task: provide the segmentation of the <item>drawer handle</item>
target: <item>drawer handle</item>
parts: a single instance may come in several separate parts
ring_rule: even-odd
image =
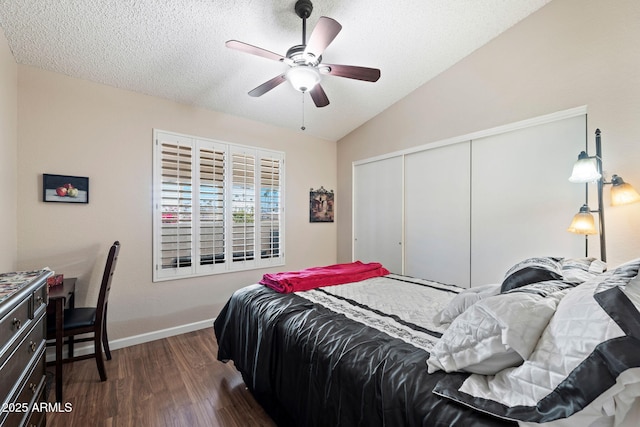
[[[37,385],[33,383],[30,383],[28,387],[33,393],[35,393],[37,389]]]
[[[44,301],[44,300],[42,296],[38,296],[36,299],[36,302],[39,304],[37,305],[42,305]]]
[[[31,352],[35,352],[37,347],[36,343],[32,341],[30,341],[29,347],[30,345]]]
[[[13,325],[17,328],[15,329],[20,329],[22,325],[21,322],[21,320],[17,318],[14,318],[13,321]]]

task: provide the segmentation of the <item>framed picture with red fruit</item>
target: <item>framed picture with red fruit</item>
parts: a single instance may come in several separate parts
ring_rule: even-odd
[[[43,202],[50,202],[73,203],[81,203],[85,204],[89,202],[89,177],[84,177],[48,174],[43,174]]]

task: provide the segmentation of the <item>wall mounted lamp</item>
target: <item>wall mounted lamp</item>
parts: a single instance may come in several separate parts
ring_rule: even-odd
[[[600,240],[600,259],[606,263],[606,247],[603,196],[603,186],[611,183],[611,206],[617,206],[631,203],[640,202],[640,194],[630,185],[617,175],[613,174],[610,182],[605,182],[602,173],[601,131],[597,128],[595,133],[596,151],[596,156],[589,156],[585,150],[580,153],[574,167],[569,181],[575,183],[585,183],[585,203],[574,217],[567,231],[585,235],[585,256],[588,256],[588,235],[599,234]],[[588,207],[588,183],[595,183],[597,187],[598,208],[594,210]],[[598,213],[599,221],[599,229],[596,229],[592,213]]]

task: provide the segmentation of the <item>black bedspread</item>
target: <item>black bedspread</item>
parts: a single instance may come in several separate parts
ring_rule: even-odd
[[[461,374],[427,373],[426,361],[428,353],[400,340],[326,309],[294,294],[280,294],[261,285],[254,285],[236,292],[215,320],[214,327],[219,347],[218,359],[222,361],[232,360],[256,398],[279,426],[385,426],[390,427],[417,426],[434,427],[439,426],[492,427],[517,425],[478,412],[434,395],[431,391],[440,379],[447,375],[465,375]]]

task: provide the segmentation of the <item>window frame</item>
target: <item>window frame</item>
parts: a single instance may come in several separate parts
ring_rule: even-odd
[[[154,129],[153,134],[153,171],[152,186],[153,248],[152,265],[154,282],[281,266],[285,264],[285,214],[285,152],[271,150]],[[222,234],[214,221],[201,220],[201,196],[213,187],[220,187],[220,181],[205,181],[200,174],[203,155],[202,150],[218,154],[223,153],[223,190],[222,209],[223,213]],[[181,186],[178,177],[173,186],[178,189],[163,193],[163,172],[167,171],[163,164],[170,157],[163,153],[163,147],[175,148],[178,153],[181,147],[190,147],[190,180],[184,180]],[[163,196],[172,192],[181,195],[191,194],[189,198],[176,201],[176,214],[169,221],[175,221],[176,230],[191,230],[181,235],[189,238],[184,255],[178,250],[172,260],[171,266],[164,261],[172,257],[163,255],[163,251],[172,245],[162,237],[170,237],[163,209],[167,204]],[[253,156],[253,169],[246,169],[247,175],[252,175],[242,192],[246,199],[240,203],[234,202],[233,158],[244,156],[248,163]],[[211,242],[211,262],[191,263],[192,259],[201,259],[204,252],[202,242]],[[216,253],[216,235],[222,235],[223,254]],[[234,236],[244,237],[238,228],[245,229],[244,240],[234,247]],[[238,214],[238,207],[247,203],[250,214]],[[202,228],[208,226],[212,231],[201,239]],[[267,216],[262,214],[263,203],[270,205],[264,209],[272,209]],[[179,240],[181,234],[177,231],[174,239]],[[241,187],[236,186],[236,198]],[[263,175],[263,167],[269,170]],[[182,216],[188,219],[181,223]],[[219,208],[210,210],[218,213]]]

